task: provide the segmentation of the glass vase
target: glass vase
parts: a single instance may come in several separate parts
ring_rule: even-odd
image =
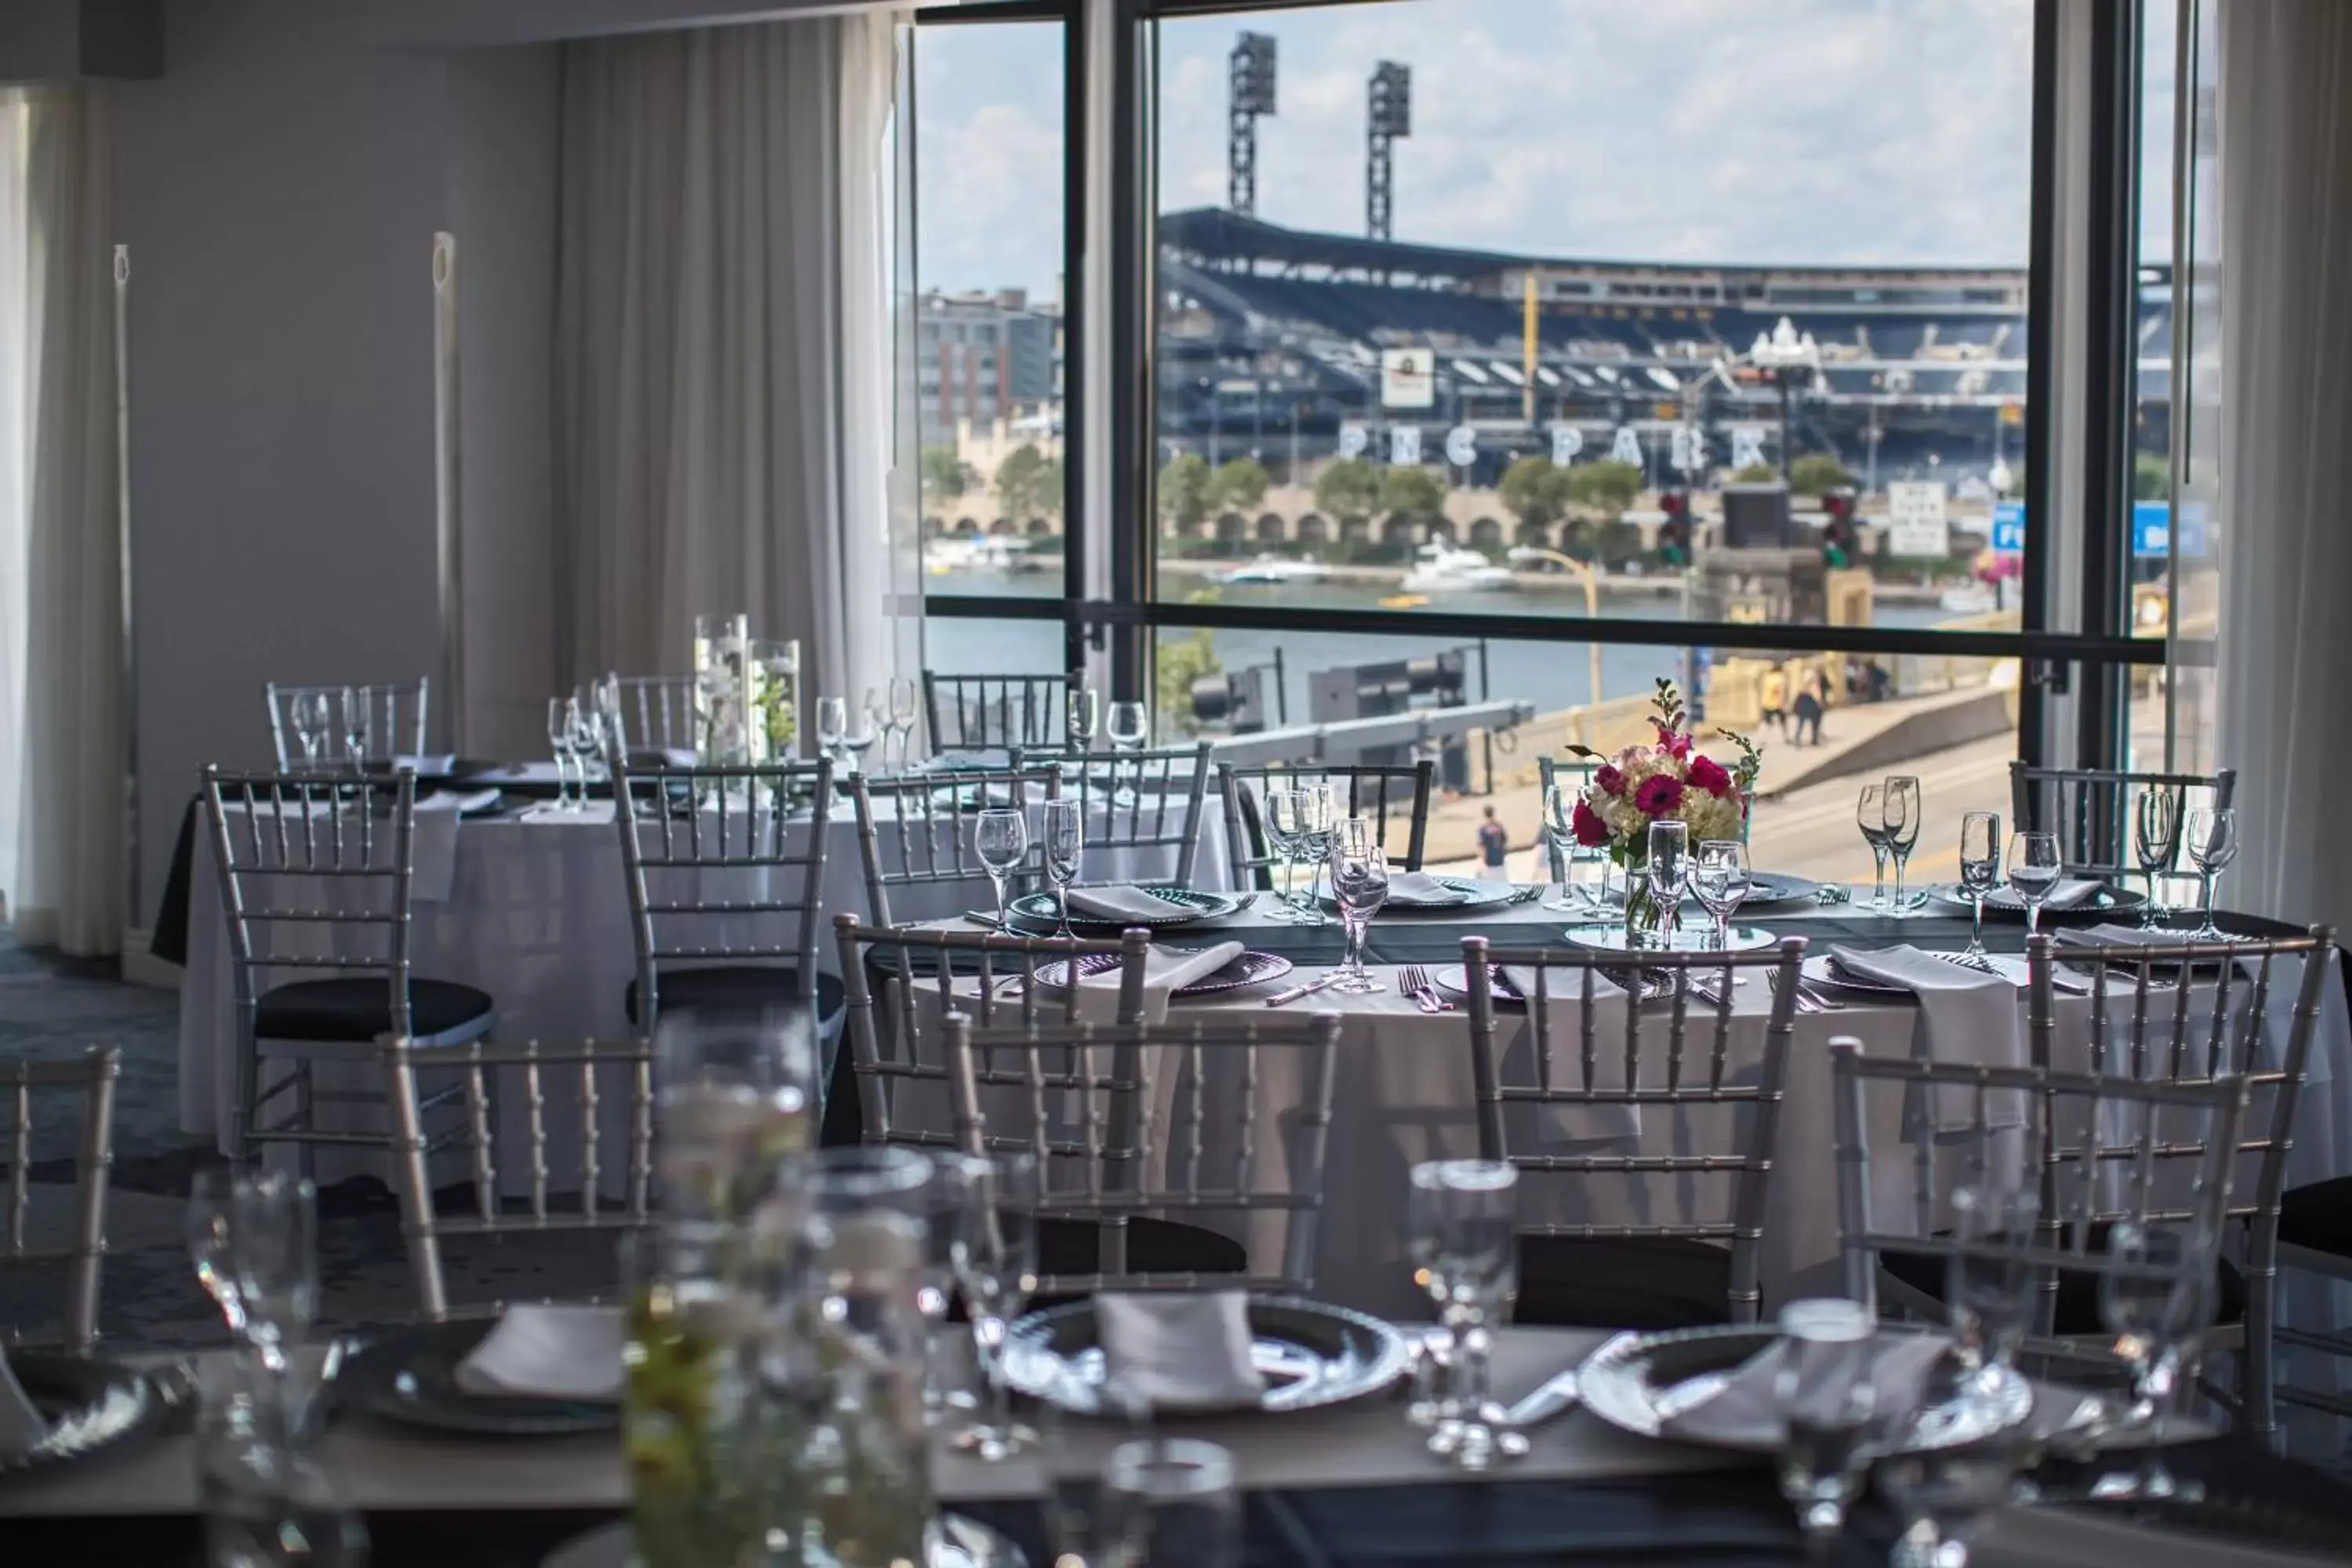
[[[749,752],[752,762],[772,763],[799,760],[800,646],[796,640],[754,639],[750,641],[746,668]]]
[[[1663,905],[1650,894],[1650,877],[1645,864],[1630,860],[1626,866],[1626,889],[1622,914],[1623,942],[1628,950],[1660,948],[1666,945]]]
[[[751,761],[746,704],[750,645],[747,614],[698,616],[695,623],[693,666],[695,684],[697,763],[703,766],[739,766]]]

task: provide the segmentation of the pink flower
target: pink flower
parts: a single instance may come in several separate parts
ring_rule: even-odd
[[[1640,785],[1635,795],[1635,805],[1645,814],[1653,817],[1662,816],[1678,807],[1683,798],[1684,789],[1682,783],[1668,774],[1654,774]]]
[[[1605,844],[1610,837],[1606,823],[1585,802],[1579,800],[1573,812],[1571,825],[1574,836],[1580,846],[1596,847]]]
[[[1603,793],[1612,796],[1620,795],[1623,793],[1624,780],[1622,771],[1614,764],[1602,764],[1596,770],[1592,781]]]
[[[1690,752],[1692,742],[1689,735],[1671,730],[1663,721],[1653,719],[1652,722],[1658,734],[1658,748],[1668,755],[1679,760],[1686,758]]]
[[[1704,754],[1691,760],[1687,772],[1688,784],[1718,798],[1726,795],[1733,786],[1730,775],[1721,765]]]

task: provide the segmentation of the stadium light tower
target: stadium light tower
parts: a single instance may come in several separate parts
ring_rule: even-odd
[[[1379,63],[1368,84],[1367,232],[1370,238],[1386,241],[1393,238],[1392,142],[1411,134],[1411,70],[1406,65],[1385,61]]]
[[[1775,383],[1780,403],[1780,465],[1784,481],[1791,473],[1791,402],[1796,386],[1811,384],[1822,370],[1822,359],[1815,338],[1810,331],[1800,333],[1789,318],[1783,316],[1770,334],[1759,332],[1745,361]]]
[[[1255,214],[1256,120],[1276,113],[1276,39],[1268,35],[1243,32],[1229,58],[1230,104],[1229,118],[1229,207],[1236,214],[1247,216]]]

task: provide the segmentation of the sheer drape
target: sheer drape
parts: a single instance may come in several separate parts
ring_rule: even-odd
[[[757,635],[800,637],[818,688],[855,692],[888,676],[880,587],[887,527],[883,277],[875,259],[877,197],[887,190],[877,129],[888,111],[891,79],[887,20],[855,16],[567,45],[564,65],[558,342],[560,581],[558,670],[575,680],[603,670],[682,670],[697,613],[748,610]]]
[[[2282,918],[2352,926],[2352,818],[2340,797],[2352,771],[2352,525],[2346,515],[2352,487],[2352,7],[2338,0],[2273,0],[2221,8],[2220,165],[2222,393],[2219,518],[2225,535],[2220,681],[2221,757],[2236,767],[2242,847],[2231,902]]]
[[[4,117],[22,149],[0,181],[21,181],[21,197],[0,184],[0,237],[22,236],[0,268],[0,298],[21,300],[21,330],[14,334],[0,305],[0,400],[9,436],[0,443],[0,575],[22,585],[0,591],[0,878],[18,938],[87,955],[118,951],[124,920],[124,670],[112,339],[110,154],[105,99],[98,89],[31,89],[19,112]],[[20,198],[25,220],[10,226],[5,205]],[[21,268],[19,287],[9,287],[10,268]]]

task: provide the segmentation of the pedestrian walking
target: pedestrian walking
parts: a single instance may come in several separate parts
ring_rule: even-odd
[[[1761,728],[1779,731],[1785,738],[1787,732],[1787,712],[1788,679],[1782,666],[1775,664],[1767,668],[1759,681],[1759,698],[1761,709]]]
[[[1484,867],[1499,880],[1507,879],[1504,875],[1509,846],[1507,832],[1498,821],[1495,806],[1490,804],[1484,808],[1484,819],[1477,830],[1477,840]]]
[[[1795,731],[1793,744],[1800,748],[1806,744],[1809,731],[1811,745],[1818,747],[1822,743],[1822,725],[1824,710],[1822,680],[1818,670],[1808,669],[1801,678],[1794,705]]]

